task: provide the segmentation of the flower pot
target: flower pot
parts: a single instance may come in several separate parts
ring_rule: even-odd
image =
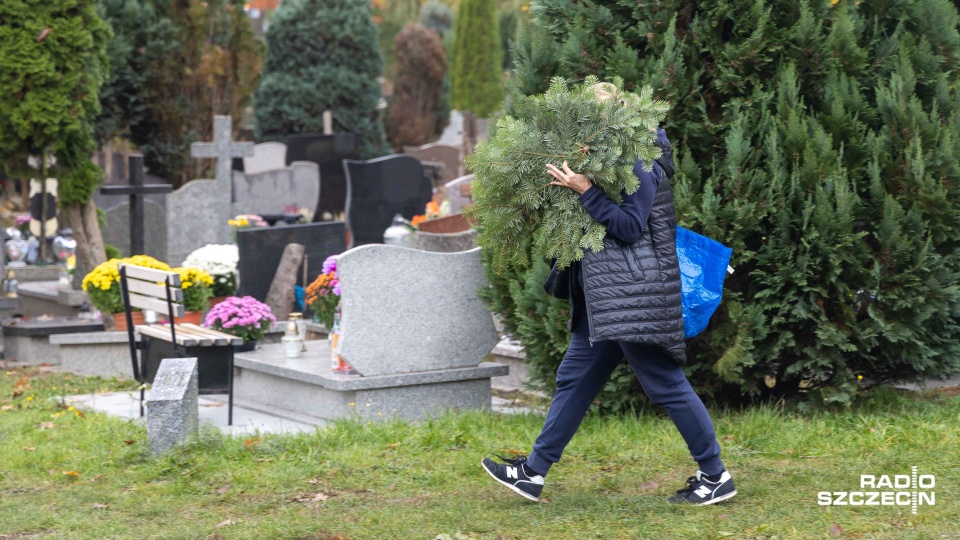
[[[123,312],[111,314],[115,323],[117,331],[128,331],[125,313]],[[144,312],[140,311],[135,311],[131,313],[134,326],[145,324],[144,316]]]
[[[208,310],[211,309],[228,298],[230,296],[218,296],[216,297],[210,297],[208,300]]]
[[[203,311],[187,311],[183,317],[178,317],[174,319],[174,324],[190,324],[201,325],[203,317]]]
[[[255,350],[257,344],[257,340],[246,341],[240,345],[234,345],[234,352],[238,353],[241,352],[251,352]]]

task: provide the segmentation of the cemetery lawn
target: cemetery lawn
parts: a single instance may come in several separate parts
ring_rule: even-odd
[[[542,417],[468,413],[415,424],[341,422],[312,434],[230,438],[205,428],[195,441],[157,459],[148,456],[145,430],[140,424],[64,408],[54,396],[134,388],[131,383],[71,376],[39,368],[0,370],[0,538],[179,538],[428,539],[450,539],[700,538],[775,539],[831,538],[960,539],[960,466],[960,399],[956,388],[919,395],[886,390],[871,394],[850,411],[800,416],[770,408],[714,413],[726,463],[737,481],[739,496],[731,502],[709,507],[676,507],[664,502],[694,469],[680,436],[664,416],[589,417],[547,480],[543,504],[529,503],[493,482],[478,466],[482,456],[495,452],[526,451],[541,427]],[[914,516],[908,507],[822,507],[817,505],[817,491],[857,491],[860,474],[909,474],[912,464],[923,474],[936,474],[936,506],[921,506]]]

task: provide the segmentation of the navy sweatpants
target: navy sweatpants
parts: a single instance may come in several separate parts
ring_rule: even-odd
[[[626,357],[647,395],[653,403],[664,407],[684,439],[692,456],[704,474],[713,475],[725,470],[720,458],[720,449],[710,417],[700,398],[696,395],[681,368],[660,349],[652,346],[604,341],[590,345],[587,318],[581,314],[575,324],[571,342],[557,373],[557,389],[549,409],[544,427],[527,460],[528,467],[545,475],[553,463],[560,460],[562,452],[579,427],[589,407],[622,358]]]

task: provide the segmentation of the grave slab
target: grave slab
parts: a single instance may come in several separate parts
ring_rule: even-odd
[[[17,319],[3,322],[4,346],[4,358],[9,359],[16,359],[21,365],[57,364],[59,360],[59,351],[58,346],[50,344],[49,339],[55,335],[62,334],[74,334],[83,332],[102,331],[104,327],[102,322],[54,317],[46,320],[34,319]]]
[[[162,361],[149,395],[146,399],[146,420],[149,446],[151,453],[160,454],[183,442],[189,437],[195,435],[198,429],[198,374],[196,358],[169,358]]]
[[[234,380],[236,394],[246,400],[276,409],[320,419],[348,418],[353,417],[369,420],[396,418],[415,420],[434,417],[447,409],[472,410],[491,407],[490,378],[507,374],[508,368],[500,364],[484,363],[466,368],[447,369],[367,377],[335,373],[329,368],[330,349],[327,341],[312,341],[307,343],[308,352],[300,359],[287,359],[282,345],[266,345],[251,353],[237,353],[235,360],[236,372]]]
[[[338,348],[342,357],[362,375],[371,376],[476,366],[499,342],[491,314],[475,293],[487,281],[480,257],[480,248],[458,253],[437,253],[389,245],[366,245],[347,251],[338,258],[338,271],[341,288],[342,332]]]
[[[84,376],[97,376],[105,378],[133,379],[132,366],[127,331],[107,331],[52,335],[49,339],[50,345],[56,349],[58,370]]]
[[[226,396],[200,396],[198,400],[198,414],[200,426],[210,425],[229,435],[238,436],[260,435],[270,433],[310,433],[325,423],[309,417],[287,418],[261,411],[244,404],[242,400],[234,400],[234,425],[227,426],[227,415]],[[65,402],[86,410],[87,409],[136,422],[144,421],[139,414],[139,392],[115,392],[113,393],[66,396]],[[151,393],[147,389],[147,397]]]
[[[40,317],[46,315],[64,317],[76,316],[79,312],[79,308],[88,297],[84,291],[75,291],[71,288],[65,290],[58,280],[28,282],[18,285],[18,295],[21,299],[21,311],[23,315],[30,317]]]

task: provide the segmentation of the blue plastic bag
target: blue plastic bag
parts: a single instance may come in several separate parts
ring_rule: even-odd
[[[716,241],[678,226],[676,240],[677,252],[681,274],[682,303],[685,338],[690,338],[697,335],[705,329],[712,315],[721,302],[723,282],[727,272],[732,250]]]

